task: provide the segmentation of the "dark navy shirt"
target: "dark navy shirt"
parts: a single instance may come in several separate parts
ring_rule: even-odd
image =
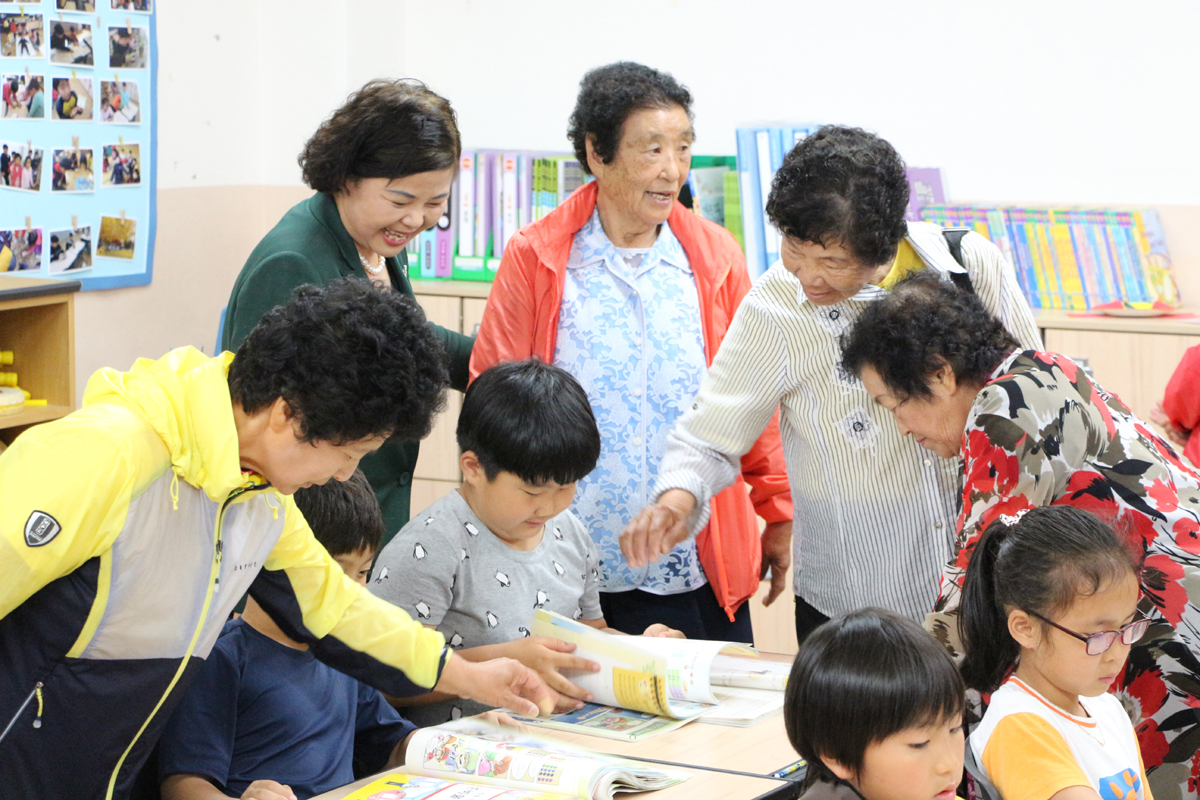
[[[266,779],[289,785],[298,798],[307,798],[352,782],[357,768],[360,776],[383,769],[393,747],[416,727],[402,718],[377,691],[319,662],[311,652],[297,650],[273,641],[240,619],[228,623],[167,726],[160,744],[160,777],[187,772],[210,777],[230,796],[240,796],[252,781]]]

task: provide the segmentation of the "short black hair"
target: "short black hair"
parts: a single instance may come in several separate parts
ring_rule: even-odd
[[[950,365],[958,382],[982,385],[994,370],[1019,344],[997,318],[990,313],[976,294],[959,288],[933,270],[927,269],[913,273],[897,284],[890,295],[868,305],[842,341],[842,366],[857,378],[865,366],[872,366],[889,390],[901,399],[932,397],[927,380],[946,362]]]
[[[833,760],[860,775],[868,746],[909,728],[932,725],[960,717],[965,707],[965,686],[948,652],[914,621],[880,608],[867,608],[841,615],[822,625],[804,640],[790,673],[785,694],[784,715],[788,739],[808,764],[808,781],[837,779],[821,758]]]
[[[801,241],[818,243],[827,248],[834,243],[845,247],[865,267],[876,267],[894,259],[899,244],[907,232],[905,217],[909,196],[905,165],[898,153],[886,140],[859,128],[825,125],[797,144],[785,157],[773,180],[766,208],[770,220],[782,234]]]
[[[1136,552],[1134,537],[1118,534],[1111,526],[1086,510],[1065,505],[1054,505],[1030,509],[992,522],[974,547],[964,580],[959,617],[959,629],[965,653],[960,669],[968,686],[984,692],[996,691],[1020,655],[1021,648],[1008,630],[1008,615],[1013,608],[1050,618],[1066,612],[1078,597],[1093,595],[1106,585],[1128,575],[1140,577],[1143,557]]]
[[[586,141],[592,136],[594,151],[604,164],[612,163],[619,149],[626,120],[637,110],[679,107],[686,112],[689,120],[693,119],[690,92],[669,74],[634,62],[618,62],[593,69],[583,76],[575,107],[569,119],[568,135],[583,170],[591,175],[587,160]]]
[[[363,279],[338,279],[322,287],[302,285],[294,289],[288,301],[267,312],[240,345],[227,374],[231,396],[248,414],[261,410],[282,397],[300,421],[302,440],[343,444],[377,436],[390,436],[414,442],[430,432],[433,416],[444,407],[444,389],[448,382],[446,350],[427,324],[423,313],[412,299],[397,292],[382,292]]]
[[[567,371],[536,359],[500,363],[484,371],[467,388],[457,426],[457,440],[462,452],[471,451],[476,455],[490,482],[501,472],[510,472],[532,486],[552,482],[564,485],[576,482],[592,471],[598,460],[601,447],[600,434],[587,395],[576,379]]]
[[[306,144],[298,159],[305,183],[315,191],[333,193],[343,191],[351,181],[366,178],[385,178],[392,180],[419,173],[444,170],[457,165],[461,152],[461,143],[455,113],[449,102],[418,81],[404,80],[373,80],[351,95],[344,104],[325,120]]]
[[[304,516],[319,543],[334,557],[366,551],[373,553],[379,549],[384,533],[384,521],[376,495],[361,470],[357,469],[347,481],[330,480],[324,484],[299,489],[293,496],[295,503]]]

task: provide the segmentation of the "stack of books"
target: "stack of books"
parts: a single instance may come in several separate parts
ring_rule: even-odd
[[[948,227],[967,227],[992,240],[1014,267],[1020,287],[1033,308],[1085,310],[1125,303],[1161,310],[1176,308],[1181,304],[1159,215],[1156,210],[1038,209],[973,206],[926,205],[920,212],[921,218]]]
[[[569,154],[525,151],[474,150],[462,152],[459,165],[459,176],[453,186],[446,212],[435,227],[415,238],[407,247],[411,275],[425,279],[492,280],[506,244],[518,229],[543,217],[556,208],[574,191],[590,179],[574,156]]]
[[[749,271],[752,279],[764,273],[779,257],[781,238],[779,231],[766,219],[765,208],[774,176],[782,164],[783,158],[799,142],[816,131],[819,124],[795,124],[757,127],[738,128],[736,132],[738,181],[742,215],[743,243]]]
[[[775,174],[782,165],[784,157],[800,142],[819,128],[819,124],[810,123],[737,128],[737,164],[740,198],[742,235],[739,239],[746,254],[747,264],[752,278],[757,278],[778,260],[782,241],[781,234],[766,217],[765,209]],[[906,214],[907,219],[918,220],[920,210],[928,204],[945,202],[940,168],[908,167],[906,174],[910,189],[910,199]]]
[[[463,152],[447,209],[435,227],[413,239],[408,246],[409,275],[423,279],[493,280],[506,246],[515,231],[546,216],[564,202],[569,195],[592,179],[572,154],[484,149]],[[694,156],[688,182],[694,212],[731,230],[741,245],[742,229],[736,156]]]

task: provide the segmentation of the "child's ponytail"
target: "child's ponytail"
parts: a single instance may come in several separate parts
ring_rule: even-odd
[[[971,557],[963,588],[959,620],[959,632],[965,648],[965,656],[959,668],[967,686],[986,692],[994,691],[1019,656],[1020,647],[1007,631],[1007,612],[998,600],[995,586],[996,568],[1000,550],[1008,535],[1009,525],[1001,521],[995,521],[986,529]]]
[[[972,555],[965,578],[960,611],[960,632],[966,652],[960,669],[967,686],[985,692],[995,691],[1021,652],[1008,630],[1008,614],[1017,609],[1050,619],[1068,609],[1078,597],[1093,594],[1109,582],[1140,573],[1140,561],[1112,528],[1090,513],[1067,505],[1054,505],[1021,512],[1016,518],[1003,516],[988,527]]]

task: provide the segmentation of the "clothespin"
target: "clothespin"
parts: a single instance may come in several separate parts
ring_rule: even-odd
[[[120,219],[125,222],[126,216],[126,211],[122,208],[119,213],[120,213]]]
[[[73,149],[78,150],[79,148],[79,136],[73,136],[72,141]]]
[[[71,215],[71,224],[73,230],[78,228],[78,217],[75,215]]]
[[[127,32],[131,30],[132,28],[131,18],[126,17],[125,24]]]
[[[58,18],[61,23],[63,20],[63,18],[61,10],[58,13]]]
[[[123,145],[123,138],[122,136],[118,136],[119,145]]]
[[[31,78],[29,68],[27,65],[25,68],[25,72],[26,84],[28,85],[29,82]]]
[[[72,69],[71,72],[71,76],[74,80],[77,76],[76,75],[76,70]]]
[[[32,228],[31,221],[31,216],[27,215],[25,218],[25,229],[28,230]]]

